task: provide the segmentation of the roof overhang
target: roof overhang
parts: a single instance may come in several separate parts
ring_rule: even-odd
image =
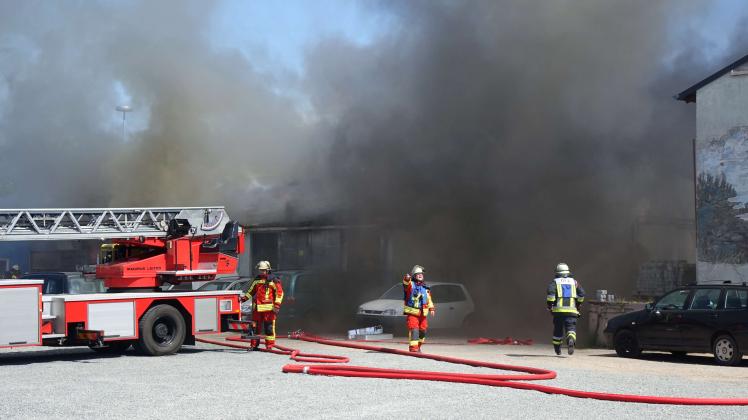
[[[748,55],[746,55],[734,62],[723,68],[706,78],[678,94],[674,96],[674,99],[684,101],[687,103],[696,102],[696,94],[698,90],[726,74],[730,72],[734,69],[748,62]]]

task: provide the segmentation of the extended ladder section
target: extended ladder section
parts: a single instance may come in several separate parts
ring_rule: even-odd
[[[230,221],[224,207],[210,207],[166,208],[99,208],[77,209],[0,209],[0,241],[67,240],[95,239],[99,240],[142,237],[155,238],[169,235],[170,229],[182,235],[209,236],[220,235],[226,225]]]

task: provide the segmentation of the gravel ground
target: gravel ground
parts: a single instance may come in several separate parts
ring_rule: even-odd
[[[144,357],[129,351],[123,356],[102,356],[84,348],[45,348],[0,350],[0,378],[3,390],[0,418],[80,418],[94,416],[113,418],[293,418],[315,419],[342,418],[542,418],[569,419],[614,417],[621,418],[748,418],[748,407],[695,407],[618,403],[548,395],[538,392],[462,384],[401,380],[341,378],[281,373],[281,367],[290,362],[286,356],[227,349],[201,343],[169,357]],[[535,366],[556,370],[558,378],[544,383],[555,386],[586,390],[653,395],[719,397],[748,397],[748,359],[741,367],[715,367],[708,356],[690,356],[681,360],[665,354],[653,354],[641,360],[620,359],[607,350],[580,350],[572,357],[553,355],[550,345],[508,346],[430,344],[423,349],[432,353],[518,365]],[[353,365],[446,371],[497,373],[493,370],[281,339],[278,343],[306,351],[349,356]],[[465,343],[457,340],[433,339],[445,343]],[[390,346],[405,348],[402,343]]]

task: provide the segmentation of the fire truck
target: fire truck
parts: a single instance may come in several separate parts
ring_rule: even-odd
[[[43,294],[44,281],[35,279],[0,279],[0,348],[35,346],[87,346],[99,352],[123,352],[133,345],[142,353],[150,355],[165,355],[175,353],[184,344],[195,344],[195,336],[222,332],[231,320],[241,320],[239,291],[183,292],[161,291],[164,284],[212,280],[218,275],[234,273],[238,266],[238,257],[244,250],[244,231],[238,223],[231,221],[223,207],[191,207],[185,208],[27,209],[0,210],[0,241],[77,240],[104,240],[95,276],[103,280],[107,288],[107,293],[83,294]]]

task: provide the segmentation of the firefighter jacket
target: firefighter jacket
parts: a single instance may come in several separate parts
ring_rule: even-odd
[[[255,313],[270,312],[275,308],[279,308],[283,299],[283,291],[280,279],[270,274],[267,278],[258,276],[253,281],[245,296],[252,300],[252,311]]]
[[[570,277],[557,277],[549,284],[547,292],[547,303],[549,308],[554,314],[569,315],[579,315],[578,309],[578,305],[584,301],[584,290],[574,278]]]
[[[432,301],[430,289],[423,283],[419,283],[414,281],[410,278],[407,277],[403,279],[404,295],[404,314],[407,315],[426,316],[430,309],[434,308],[434,305]]]

